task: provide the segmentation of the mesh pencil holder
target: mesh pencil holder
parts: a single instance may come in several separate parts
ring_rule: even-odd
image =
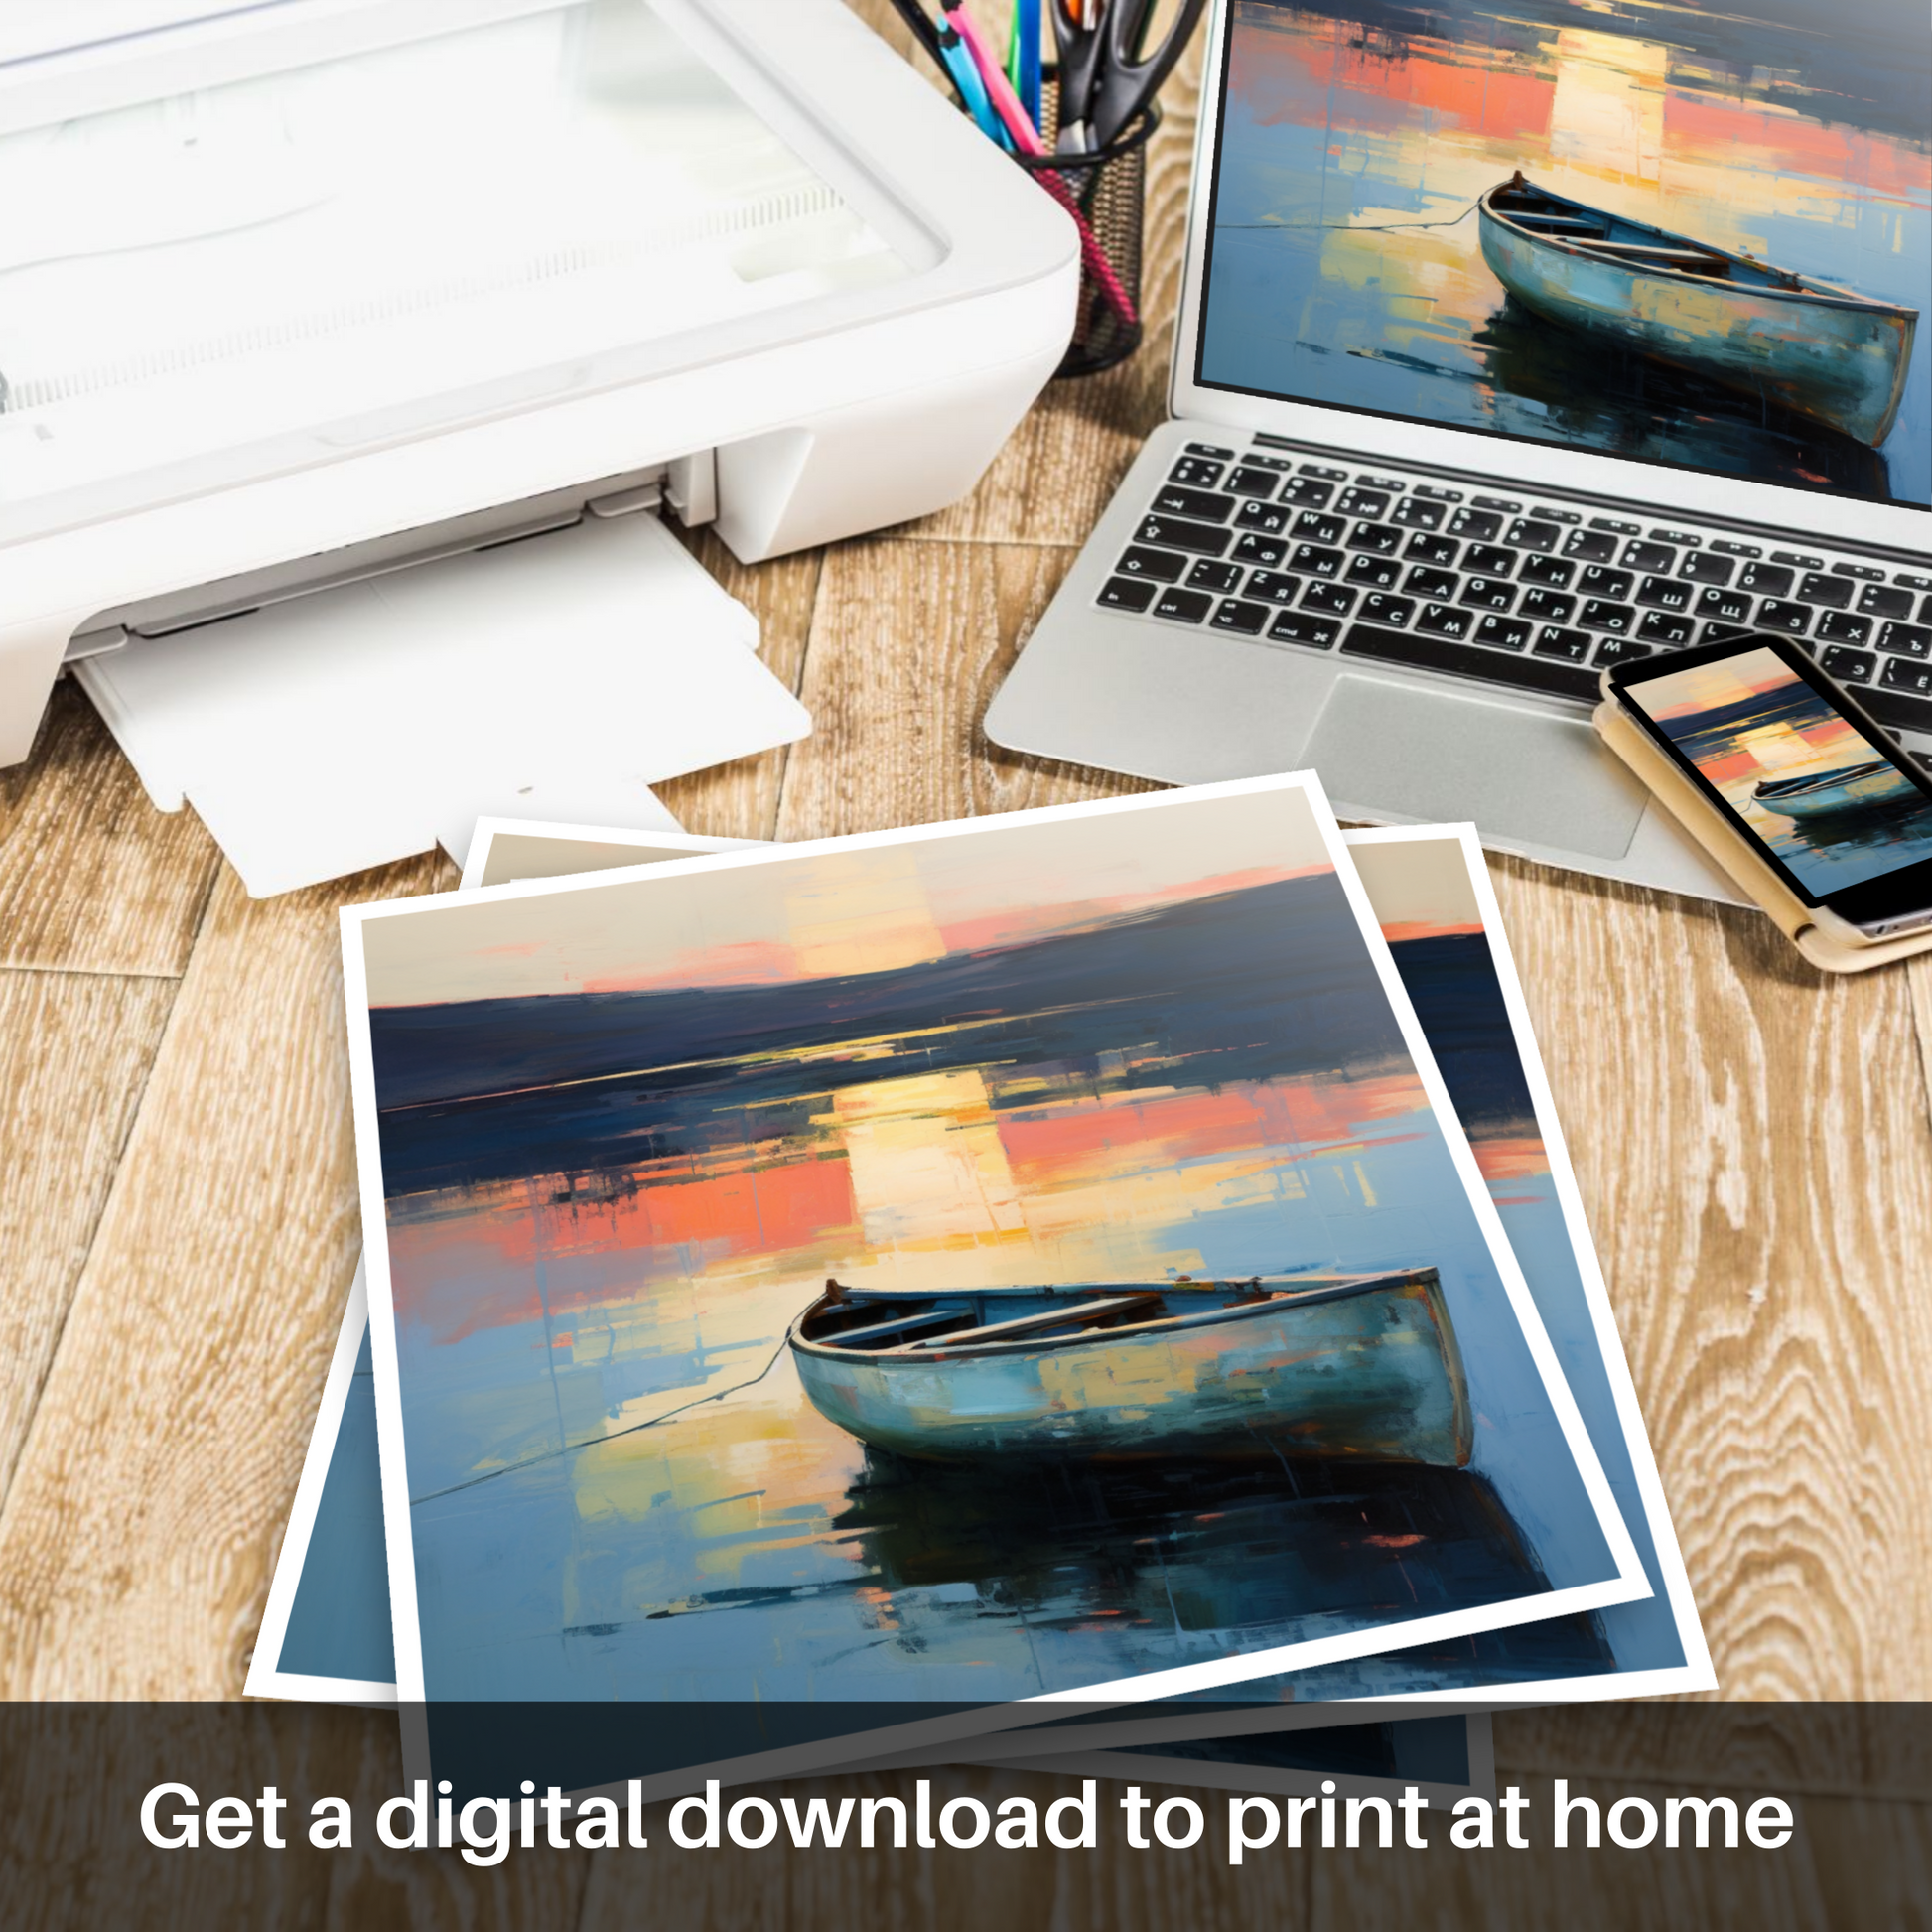
[[[1082,226],[1082,267],[1077,316],[1069,347],[1055,373],[1060,377],[1085,376],[1113,367],[1131,355],[1142,342],[1141,280],[1147,145],[1162,120],[1158,103],[1151,103],[1112,141],[1097,151],[1014,157]],[[1057,129],[1056,92],[1049,72],[1042,93],[1042,135],[1050,147]]]

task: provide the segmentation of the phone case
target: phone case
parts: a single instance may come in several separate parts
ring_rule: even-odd
[[[1814,911],[1797,897],[1747,841],[1711,808],[1693,784],[1649,739],[1616,699],[1606,697],[1593,713],[1593,723],[1604,744],[1620,758],[1735,883],[1791,938],[1806,959],[1823,970],[1844,973],[1863,971],[1932,950],[1932,929],[1891,939],[1851,942],[1819,929]]]

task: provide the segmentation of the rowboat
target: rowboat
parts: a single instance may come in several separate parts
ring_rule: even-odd
[[[1462,1467],[1470,1458],[1471,1421],[1462,1364],[1436,1269],[1420,1268],[1390,1274],[1003,1288],[932,1294],[827,1285],[787,1331],[791,1356],[808,1399],[824,1418],[871,1446],[916,1459],[966,1463],[1044,1456],[1113,1462],[1174,1457],[1251,1458],[1325,1456]]]
[[[1511,295],[1543,319],[1604,339],[1824,423],[1875,449],[1889,434],[1899,409],[1918,313],[1910,307],[1864,298],[1845,289],[1536,188],[1518,173],[1479,198],[1479,241],[1485,261]]]
[[[1859,810],[1883,809],[1912,802],[1921,796],[1911,782],[1887,760],[1876,759],[1824,771],[1759,781],[1752,791],[1753,802],[1771,813],[1798,820]]]

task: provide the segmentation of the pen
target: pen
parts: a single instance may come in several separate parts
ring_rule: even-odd
[[[1015,0],[1009,42],[1008,74],[1023,110],[1035,128],[1041,124],[1040,0]]]
[[[939,59],[971,115],[989,137],[1006,147],[1014,146],[1014,136],[990,96],[985,64],[955,27],[950,9],[946,22],[935,30]]]
[[[1018,151],[1037,160],[1050,152],[1023,111],[982,33],[961,0],[946,0],[946,19],[982,70],[985,89],[994,112],[1000,117]],[[1091,276],[1128,326],[1138,325],[1138,312],[1081,209],[1075,193],[1059,173],[1040,169],[1035,176],[1072,217],[1079,234],[1083,262]]]

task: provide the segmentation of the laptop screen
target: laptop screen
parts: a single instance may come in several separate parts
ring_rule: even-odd
[[[1922,507],[1932,500],[1932,9],[1910,0],[1231,0],[1195,377],[1198,384]]]

